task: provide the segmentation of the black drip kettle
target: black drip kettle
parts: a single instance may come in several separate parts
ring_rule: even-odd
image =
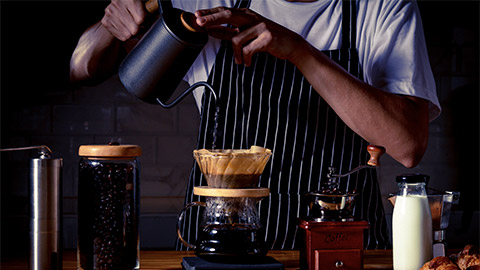
[[[148,103],[159,104],[166,108],[171,108],[179,102],[189,93],[199,86],[204,86],[212,92],[216,101],[216,96],[211,86],[205,82],[199,82],[194,84],[186,90],[173,101],[167,104],[179,84],[207,42],[209,37],[204,30],[195,24],[195,16],[191,13],[172,7],[171,1],[151,0],[146,4],[147,10],[155,10],[157,2],[160,17],[152,26],[123,61],[119,68],[119,79],[128,92]]]

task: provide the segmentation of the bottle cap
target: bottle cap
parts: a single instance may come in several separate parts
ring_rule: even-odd
[[[429,176],[424,174],[420,174],[416,173],[417,174],[402,174],[397,176],[396,178],[396,182],[399,183],[403,183],[401,182],[408,183],[424,183],[428,184],[429,179],[430,177]]]

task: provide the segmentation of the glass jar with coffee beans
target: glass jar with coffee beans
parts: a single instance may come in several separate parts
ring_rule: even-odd
[[[139,181],[139,164],[137,159],[141,154],[141,147],[134,145],[121,145],[113,143],[107,145],[82,145],[79,149],[80,160],[79,165],[78,192],[78,238],[77,259],[78,269],[139,269],[139,236],[138,225],[140,192]]]

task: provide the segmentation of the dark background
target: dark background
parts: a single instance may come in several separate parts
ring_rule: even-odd
[[[82,144],[105,143],[112,139],[125,143],[139,144],[145,150],[142,157],[141,248],[172,248],[175,237],[174,227],[176,215],[182,207],[185,187],[192,161],[191,152],[194,148],[198,122],[198,114],[192,97],[170,111],[140,102],[128,95],[114,77],[96,86],[71,85],[68,80],[69,60],[81,33],[90,25],[101,19],[107,1],[1,1],[1,44],[1,112],[1,148],[45,144],[51,147],[55,156],[64,158],[64,245],[68,248],[76,248],[76,198],[78,146]],[[380,171],[380,183],[384,196],[396,190],[393,179],[397,174],[411,171],[427,173],[432,177],[433,186],[440,189],[461,191],[461,203],[454,208],[447,237],[451,247],[463,247],[467,242],[478,245],[479,176],[479,136],[478,132],[479,116],[478,80],[479,74],[479,1],[419,1],[429,55],[437,86],[438,96],[443,108],[443,114],[431,123],[429,147],[421,164],[413,170],[406,170],[387,157]],[[28,254],[28,160],[35,152],[1,153],[1,257]],[[386,205],[387,215],[392,213]]]

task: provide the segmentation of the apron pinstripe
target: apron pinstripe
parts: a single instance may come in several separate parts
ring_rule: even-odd
[[[217,148],[245,149],[254,144],[272,149],[272,155],[259,182],[259,186],[270,188],[271,194],[259,203],[259,212],[262,224],[266,227],[265,239],[268,247],[275,249],[296,249],[298,244],[295,240],[297,233],[297,219],[308,215],[308,207],[300,201],[303,193],[318,190],[326,179],[329,166],[337,167],[337,172],[346,172],[368,161],[367,143],[349,128],[344,123],[312,87],[294,65],[287,61],[276,58],[266,53],[256,53],[250,67],[234,64],[233,51],[228,41],[223,41],[208,80],[218,94],[219,115],[216,144]],[[390,244],[375,170],[363,170],[341,180],[341,186],[344,190],[361,192],[354,209],[354,217],[370,221],[370,228],[365,234],[365,248],[385,248]],[[342,49],[323,52],[353,75],[363,78],[355,47],[356,29],[356,2],[344,1],[342,5]],[[197,149],[212,148],[214,125],[213,121],[216,108],[209,91],[203,95],[202,116],[197,145]],[[199,229],[198,225],[202,217],[200,208],[187,212],[183,229],[183,237],[193,244]],[[198,167],[194,163],[188,185],[185,203],[203,199],[193,194],[193,186],[207,185]],[[236,7],[249,7],[249,0],[239,0]],[[185,249],[178,240],[176,249]]]

